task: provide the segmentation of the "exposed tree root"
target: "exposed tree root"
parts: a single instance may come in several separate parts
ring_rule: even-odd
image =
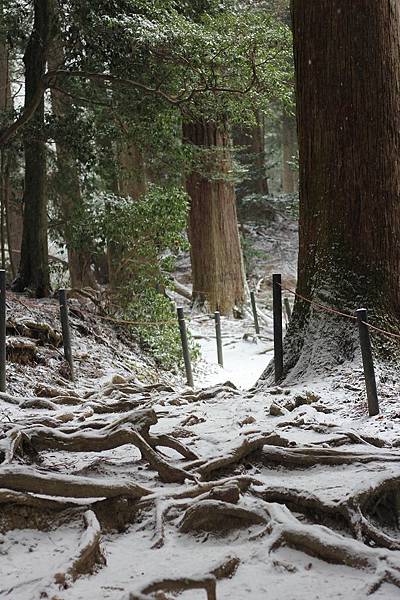
[[[81,539],[77,553],[72,562],[67,569],[65,573],[65,579],[70,576],[73,581],[78,577],[83,574],[92,572],[96,565],[101,564],[105,564],[105,560],[104,555],[100,546],[101,538],[101,532],[100,525],[93,511],[89,510],[84,513],[84,520],[86,527],[84,534]]]
[[[6,488],[14,491],[35,493],[50,496],[62,496],[68,498],[87,498],[124,496],[134,498],[139,498],[150,493],[147,489],[133,482],[117,482],[113,479],[108,481],[104,478],[98,482],[94,479],[71,475],[61,475],[57,473],[44,472],[21,465],[1,466],[0,473],[0,488]]]
[[[23,430],[12,430],[9,435],[10,445],[6,461],[11,462],[18,450],[27,449],[29,445],[36,453],[46,450],[60,450],[74,452],[100,452],[118,447],[127,444],[133,445],[139,449],[143,457],[158,473],[161,480],[169,483],[182,482],[186,479],[194,479],[194,475],[167,462],[153,447],[160,446],[172,448],[186,458],[198,458],[195,454],[180,442],[166,435],[156,436],[150,436],[149,431],[150,427],[158,421],[155,412],[150,409],[145,409],[131,412],[109,424],[104,423],[94,424],[93,430],[87,428],[81,432],[80,426],[77,431],[66,433],[54,428],[42,427],[27,428]]]
[[[346,452],[328,448],[302,447],[304,448],[280,448],[269,446],[268,449],[264,449],[262,456],[262,462],[265,464],[284,464],[288,467],[300,467],[313,466],[318,464],[323,465],[343,465],[355,463],[359,463],[366,464],[372,462],[400,462],[400,454],[381,452],[379,454],[366,452]]]
[[[217,600],[216,587],[217,581],[221,579],[232,577],[236,571],[240,563],[239,559],[235,557],[228,557],[225,561],[212,570],[209,574],[195,577],[165,578],[155,581],[141,589],[139,592],[131,592],[125,600],[141,600],[150,598],[149,594],[152,594],[158,591],[178,593],[189,590],[200,589],[205,589],[207,600]]]
[[[378,546],[392,550],[400,550],[400,541],[386,534],[373,525],[363,512],[374,496],[381,494],[383,490],[399,488],[400,476],[389,476],[385,480],[374,485],[369,485],[366,490],[358,490],[354,493],[340,498],[334,501],[327,502],[306,490],[289,489],[284,487],[266,487],[254,490],[255,495],[269,502],[277,502],[284,505],[293,510],[306,514],[319,515],[322,522],[326,516],[339,522],[341,520],[348,528],[355,538],[368,543],[373,542]]]
[[[372,574],[373,580],[362,593],[371,594],[385,582],[400,587],[400,555],[382,549],[370,548],[358,541],[346,538],[325,527],[317,525],[303,524],[285,507],[275,504],[266,504],[265,508],[271,519],[273,542],[271,546],[271,551],[285,545],[332,563],[341,564],[357,569],[366,570]]]
[[[264,524],[266,520],[264,516],[254,510],[250,510],[224,502],[216,500],[202,500],[186,510],[178,528],[185,533],[193,530],[214,531],[221,529],[230,529],[240,527],[244,527],[255,524]]]
[[[117,377],[99,391],[84,395],[45,386],[37,390],[38,398],[13,398],[3,393],[0,398],[16,405],[12,419],[0,424],[0,503],[2,510],[0,530],[7,531],[7,524],[44,528],[56,518],[74,519],[90,506],[85,515],[86,530],[76,554],[41,591],[53,591],[56,585],[67,588],[82,573],[90,573],[103,560],[100,545],[100,526],[116,533],[132,522],[138,531],[151,528],[153,548],[160,548],[171,530],[178,530],[187,540],[192,533],[196,541],[206,541],[214,531],[220,541],[229,533],[229,540],[240,539],[248,543],[258,539],[273,552],[283,545],[327,561],[365,571],[369,577],[361,593],[370,595],[386,582],[400,588],[400,538],[397,534],[400,516],[400,452],[386,449],[384,440],[340,429],[333,424],[307,422],[306,418],[287,423],[291,437],[285,438],[281,427],[267,433],[240,433],[237,444],[229,447],[217,438],[214,459],[204,458],[200,450],[204,440],[194,435],[187,446],[179,439],[178,430],[165,434],[151,431],[159,420],[151,405],[214,401],[219,394],[230,395],[239,393],[228,384],[197,392],[171,393],[169,386],[143,386],[131,380]],[[161,577],[127,596],[133,600],[169,596],[193,589],[203,590],[208,599],[216,599],[218,579],[232,576],[239,560],[230,558],[210,573],[186,577]],[[332,477],[326,472],[337,467],[338,477],[346,465],[352,466],[360,481],[348,485],[349,477],[331,488]],[[313,430],[311,439],[316,441],[305,446],[295,446],[296,427]],[[287,485],[273,485],[280,471],[292,469],[299,483]],[[325,469],[316,469],[312,489],[303,489],[309,468],[323,464]],[[182,422],[181,409],[168,406],[168,416]],[[64,465],[81,476],[58,472]],[[124,456],[112,450],[129,445]],[[72,466],[74,454],[79,454],[82,462]],[[137,460],[132,445],[141,452],[141,460]],[[190,416],[185,424],[197,426]],[[96,453],[95,460],[81,453]],[[304,521],[296,518],[293,513],[301,513]],[[41,414],[35,414],[31,409],[41,408]],[[255,476],[242,476],[247,471]]]
[[[101,546],[101,532],[100,525],[93,511],[87,510],[83,515],[85,530],[81,538],[78,549],[68,562],[60,567],[48,583],[43,586],[43,581],[37,588],[37,597],[44,598],[57,598],[57,589],[68,589],[80,576],[94,572],[96,568],[105,564],[106,562]]]
[[[225,456],[210,460],[206,463],[198,468],[197,471],[200,476],[204,478],[216,471],[237,463],[242,459],[250,454],[263,448],[267,444],[286,446],[289,444],[286,438],[282,438],[279,434],[271,433],[263,436],[252,438],[245,438],[241,444],[233,449]]]
[[[15,505],[26,506],[43,510],[52,510],[59,511],[68,508],[72,508],[76,506],[74,503],[66,501],[65,499],[61,499],[61,500],[36,496],[28,492],[19,492],[7,489],[0,489],[0,504],[5,505],[9,504]]]

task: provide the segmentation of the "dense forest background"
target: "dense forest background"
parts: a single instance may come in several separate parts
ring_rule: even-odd
[[[287,0],[251,2],[116,0],[112,2],[36,0],[30,3],[2,1],[0,23],[1,157],[0,250],[2,267],[7,269],[12,289],[42,297],[61,286],[98,289],[107,297],[107,310],[124,318],[164,322],[173,310],[164,290],[173,285],[171,274],[177,254],[190,248],[194,302],[225,314],[240,312],[247,295],[242,248],[248,248],[238,226],[237,209],[247,211],[264,204],[268,195],[297,192],[297,153],[294,110],[294,80],[289,8]],[[158,331],[136,328],[143,341],[156,351],[162,346],[179,347],[175,327],[160,324]]]

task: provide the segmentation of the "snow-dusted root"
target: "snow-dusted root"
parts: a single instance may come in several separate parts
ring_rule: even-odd
[[[324,526],[317,525],[303,524],[284,506],[272,503],[265,503],[265,508],[271,519],[270,525],[272,542],[270,548],[271,552],[284,545],[331,563],[340,564],[368,572],[370,576],[369,580],[361,592],[360,598],[365,597],[375,591],[384,583],[390,583],[400,588],[400,552],[391,552],[385,549],[369,547],[359,541],[345,537]]]
[[[66,577],[70,577],[74,580],[81,575],[92,572],[97,565],[105,564],[105,558],[101,546],[101,530],[99,522],[94,512],[88,509],[83,516],[86,528],[82,537],[79,547],[75,556],[65,572]]]
[[[153,448],[162,447],[166,447],[174,450],[179,453],[185,458],[189,460],[197,460],[199,459],[198,455],[177,439],[169,435],[163,434],[158,435],[150,435],[148,439],[150,444]]]
[[[264,447],[261,459],[264,464],[283,464],[288,467],[303,467],[319,465],[344,465],[358,463],[366,464],[372,462],[391,463],[400,463],[400,453],[392,452],[371,452],[369,447],[367,451],[352,451],[338,450],[334,448],[301,447],[291,448],[284,448],[270,446]]]
[[[226,502],[215,500],[203,500],[188,508],[183,516],[179,526],[180,531],[184,533],[200,530],[205,531],[217,531],[220,529],[228,529],[242,527],[246,527],[257,524],[266,524],[266,519],[261,511],[251,510]]]
[[[101,530],[99,522],[93,511],[87,510],[83,515],[85,529],[83,533],[78,547],[74,553],[65,564],[61,565],[51,579],[46,585],[42,581],[38,587],[38,593],[41,598],[49,597],[56,598],[57,594],[54,589],[58,588],[67,589],[82,575],[93,573],[98,568],[107,563],[101,545]]]
[[[283,464],[289,467],[304,467],[317,464],[334,465],[352,464],[356,462],[365,463],[374,461],[391,462],[400,462],[400,453],[374,453],[366,451],[347,451],[330,448],[302,447],[298,448],[288,447],[290,442],[275,431],[261,436],[246,437],[239,445],[232,449],[225,455],[212,459],[198,467],[196,471],[204,479],[214,472],[236,464],[251,453],[262,450],[261,461],[265,464]]]
[[[124,600],[149,600],[153,594],[159,591],[177,593],[189,590],[202,589],[205,591],[207,600],[217,600],[217,581],[223,579],[232,577],[235,573],[241,561],[236,557],[227,557],[222,563],[215,568],[208,574],[188,577],[170,578],[161,578],[151,583],[144,587],[139,591],[130,593],[122,599]]]
[[[328,502],[306,490],[297,489],[275,486],[265,486],[253,490],[254,494],[265,501],[278,503],[298,512],[317,518],[320,522],[335,521],[339,526],[343,525],[356,539],[368,543],[373,542],[378,546],[392,550],[400,550],[400,541],[385,533],[370,521],[376,516],[378,506],[382,499],[386,499],[387,509],[392,516],[394,522],[398,521],[400,510],[399,498],[400,494],[400,474],[390,474],[376,482],[367,482],[366,486],[351,492],[344,493],[334,501]]]
[[[194,475],[183,469],[169,463],[155,448],[161,446],[173,448],[185,458],[196,459],[197,455],[190,450],[182,443],[167,435],[153,436],[149,434],[150,427],[157,422],[157,417],[153,409],[143,409],[131,412],[110,423],[105,422],[76,428],[71,432],[66,433],[54,427],[37,426],[11,430],[8,435],[9,439],[9,448],[4,462],[10,463],[17,452],[22,453],[30,449],[36,453],[46,450],[60,450],[74,452],[99,452],[116,448],[123,445],[130,444],[138,448],[142,456],[159,475],[161,481],[169,483],[182,482],[186,479],[193,479]]]
[[[252,483],[259,483],[248,477],[244,476],[224,479],[205,483],[189,487],[180,492],[165,492],[164,494],[156,493],[140,500],[136,504],[137,509],[144,509],[155,506],[155,541],[152,546],[154,548],[159,548],[164,545],[165,537],[165,526],[168,513],[172,508],[183,510],[199,505],[205,500],[218,501],[227,504],[227,512],[229,512],[229,507],[239,502],[242,493],[247,490]],[[231,516],[229,527],[246,526],[246,517],[245,510],[238,510],[235,514]],[[252,515],[248,510],[247,523],[258,521],[258,515]],[[221,529],[221,522],[215,523],[215,530]],[[210,515],[210,523],[213,517],[218,515]],[[201,511],[200,507],[199,516]]]
[[[0,488],[7,489],[18,492],[27,492],[50,496],[61,496],[65,498],[102,498],[122,496],[133,498],[140,498],[151,493],[147,489],[133,482],[104,478],[97,480],[92,478],[73,475],[64,475],[53,472],[44,472],[28,466],[20,465],[8,465],[0,468]]]
[[[46,498],[41,496],[37,496],[31,493],[22,491],[20,492],[8,489],[0,489],[0,505],[10,505],[30,507],[42,510],[49,510],[56,511],[63,510],[67,508],[72,508],[76,505],[67,501],[63,498],[58,500],[54,498]]]
[[[211,475],[214,472],[236,464],[253,452],[259,451],[266,445],[287,446],[289,443],[287,439],[280,436],[279,434],[273,432],[268,434],[251,438],[245,437],[241,443],[222,456],[211,460],[202,465],[197,469],[197,473],[204,479]]]

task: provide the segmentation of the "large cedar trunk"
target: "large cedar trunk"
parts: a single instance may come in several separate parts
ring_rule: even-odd
[[[72,228],[76,217],[76,210],[82,202],[78,168],[76,163],[67,145],[57,141],[56,146],[58,177],[59,182],[58,195],[63,223],[63,233],[66,244],[68,256],[68,264],[72,288],[96,287],[96,282],[92,268],[92,259],[89,251],[77,247],[73,242]],[[52,110],[56,117],[63,119],[73,108],[71,98],[53,88],[51,92]],[[48,61],[48,70],[57,70],[64,62],[64,53],[60,38],[56,38],[52,46]]]
[[[400,305],[400,164],[399,159],[400,137],[400,6],[398,2],[387,0],[314,0],[310,2],[293,0],[292,7],[297,93],[297,108],[300,170],[300,205],[298,281],[297,293],[340,310],[352,313],[357,307],[366,306],[370,312],[370,320],[387,329],[398,325]],[[352,357],[357,348],[355,324],[350,320],[318,311],[298,298],[286,341],[286,371],[295,366],[291,375],[302,373],[318,365],[325,368]]]
[[[282,191],[285,193],[292,193],[296,192],[298,188],[297,181],[298,179],[297,174],[291,163],[292,163],[296,154],[296,147],[297,143],[296,136],[296,123],[294,117],[284,114],[282,121]]]
[[[184,123],[184,141],[197,147],[200,152],[197,163],[186,182],[187,191],[191,199],[189,219],[189,237],[191,245],[191,255],[193,286],[193,299],[202,303],[207,302],[211,311],[218,310],[223,314],[230,314],[235,306],[240,307],[244,302],[245,298],[243,266],[237,220],[235,190],[231,180],[232,167],[229,136],[225,129],[211,122]]]
[[[46,152],[43,127],[44,123],[44,100],[43,97],[31,120],[29,130],[24,131],[25,174],[23,232],[19,273],[12,287],[17,291],[22,291],[29,288],[39,297],[48,295],[50,287],[48,263],[47,216],[46,181]],[[34,23],[24,56],[25,72],[25,108],[30,104],[36,92],[45,71],[46,60],[49,42],[52,10],[52,0],[34,0]]]

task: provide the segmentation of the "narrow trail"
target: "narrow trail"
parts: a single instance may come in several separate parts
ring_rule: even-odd
[[[255,384],[273,355],[273,344],[272,329],[262,324],[260,336],[255,335],[253,322],[248,318],[240,320],[222,317],[221,321],[224,368],[219,367],[217,360],[217,353],[214,321],[210,316],[200,315],[192,318],[190,325],[190,331],[200,347],[202,359],[195,368],[198,387],[204,387],[230,381],[238,388],[244,390],[249,389]]]

